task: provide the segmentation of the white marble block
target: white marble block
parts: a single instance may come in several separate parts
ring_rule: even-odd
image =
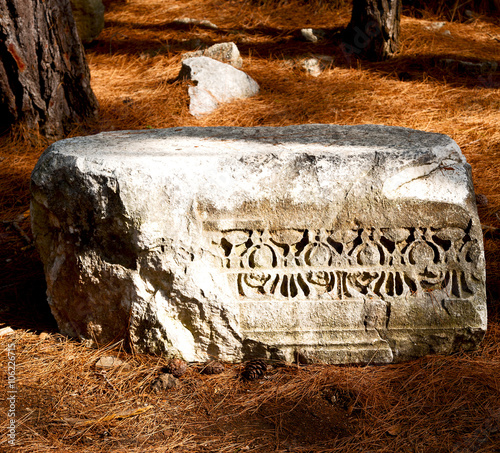
[[[391,363],[431,353],[448,353],[477,346],[486,329],[485,267],[481,228],[477,213],[470,168],[456,143],[447,136],[402,128],[378,126],[305,125],[276,128],[174,128],[161,130],[113,132],[58,141],[44,152],[32,174],[32,227],[46,274],[49,303],[62,333],[99,345],[125,338],[138,351],[184,357],[187,361],[202,361],[211,357],[236,362],[252,357],[334,363]]]

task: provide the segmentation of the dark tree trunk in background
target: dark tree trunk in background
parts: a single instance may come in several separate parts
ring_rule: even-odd
[[[399,44],[401,11],[402,11],[402,0],[354,0],[352,12],[351,21],[344,34],[343,49],[347,57],[355,55],[366,59],[379,61],[384,60],[392,56],[397,52]]]
[[[73,124],[97,114],[98,103],[90,87],[90,73],[76,29],[69,0],[0,0],[0,132],[4,132],[16,124],[25,124],[28,128],[36,130],[47,137],[58,138]]]

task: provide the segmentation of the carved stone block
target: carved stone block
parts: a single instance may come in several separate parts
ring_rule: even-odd
[[[478,219],[470,168],[456,143],[447,136],[401,128],[378,126],[303,125],[279,128],[176,128],[163,130],[114,132],[59,141],[46,150],[32,174],[32,227],[46,272],[49,304],[62,332],[99,345],[125,338],[138,351],[177,355],[189,361],[203,361],[211,357],[234,362],[252,357],[336,363],[389,363],[432,353],[448,353],[477,346],[486,329],[485,268],[481,227]]]

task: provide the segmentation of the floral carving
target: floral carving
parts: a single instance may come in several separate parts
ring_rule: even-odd
[[[468,229],[419,227],[405,228],[364,228],[336,231],[322,229],[312,230],[229,230],[214,234],[212,242],[222,268],[232,282],[239,295],[250,298],[297,298],[306,299],[329,298],[337,300],[365,297],[387,300],[394,297],[403,297],[433,290],[442,290],[448,297],[464,299],[474,296],[474,286],[481,281],[481,274],[477,271],[481,253],[479,244],[468,235]]]

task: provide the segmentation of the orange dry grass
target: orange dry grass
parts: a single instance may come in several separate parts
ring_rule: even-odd
[[[478,208],[485,234],[490,324],[486,339],[478,352],[447,357],[427,357],[410,363],[380,367],[275,367],[263,381],[247,384],[237,380],[238,366],[228,366],[223,376],[201,377],[192,366],[179,388],[157,396],[149,391],[149,384],[163,364],[162,359],[128,354],[117,345],[107,350],[88,350],[82,345],[55,334],[43,340],[27,329],[54,331],[43,290],[43,274],[36,254],[19,232],[29,233],[29,174],[47,143],[22,131],[0,139],[0,222],[0,256],[0,318],[4,324],[17,328],[18,400],[18,451],[159,451],[200,452],[204,451],[391,452],[494,452],[500,444],[500,323],[499,312],[500,302],[500,130],[500,81],[498,73],[477,75],[455,73],[438,65],[441,58],[453,58],[471,61],[498,60],[500,25],[492,19],[480,16],[467,23],[452,23],[436,33],[425,28],[435,17],[426,12],[426,21],[404,16],[402,23],[402,52],[390,62],[370,63],[349,60],[339,49],[339,38],[333,33],[349,23],[349,6],[337,10],[318,0],[311,4],[291,0],[259,7],[249,1],[184,0],[180,1],[132,0],[125,2],[108,1],[107,24],[96,45],[87,50],[93,86],[101,105],[99,122],[76,126],[72,135],[116,129],[136,129],[182,126],[277,126],[304,123],[366,124],[373,123],[402,126],[448,134],[458,142],[472,167],[475,191],[486,196],[489,204]],[[236,42],[244,58],[244,70],[260,83],[261,93],[252,99],[232,103],[199,120],[189,115],[186,82],[174,81],[179,71],[182,52],[224,40]],[[315,79],[289,63],[315,54],[335,56],[335,63]],[[93,366],[99,355],[118,355],[131,364],[131,369],[100,374]],[[331,38],[316,44],[296,40],[296,30],[305,27],[326,30]],[[177,17],[206,18],[220,27],[216,30],[193,26],[182,28],[171,23]],[[328,396],[334,391],[344,392],[351,400],[345,404]],[[154,407],[127,417],[116,417],[145,405]],[[3,350],[15,337],[0,337]],[[0,446],[7,446],[5,437],[0,437]]]
[[[57,334],[43,338],[20,329],[14,337],[0,338],[0,346],[4,349],[15,340],[18,383],[16,406],[18,421],[16,451],[99,452],[103,451],[154,452],[176,451],[183,452],[334,452],[496,452],[500,444],[498,399],[500,392],[500,332],[496,324],[489,332],[480,350],[474,353],[451,356],[430,356],[403,364],[378,367],[342,367],[314,365],[299,368],[291,365],[271,367],[263,380],[246,383],[239,378],[240,366],[228,366],[222,375],[202,376],[194,364],[180,380],[178,387],[162,393],[153,393],[149,385],[165,364],[161,358],[127,354],[117,345],[95,351]],[[125,360],[128,366],[102,372],[94,366],[98,358],[110,354]],[[0,438],[0,446],[7,446],[5,438]]]

